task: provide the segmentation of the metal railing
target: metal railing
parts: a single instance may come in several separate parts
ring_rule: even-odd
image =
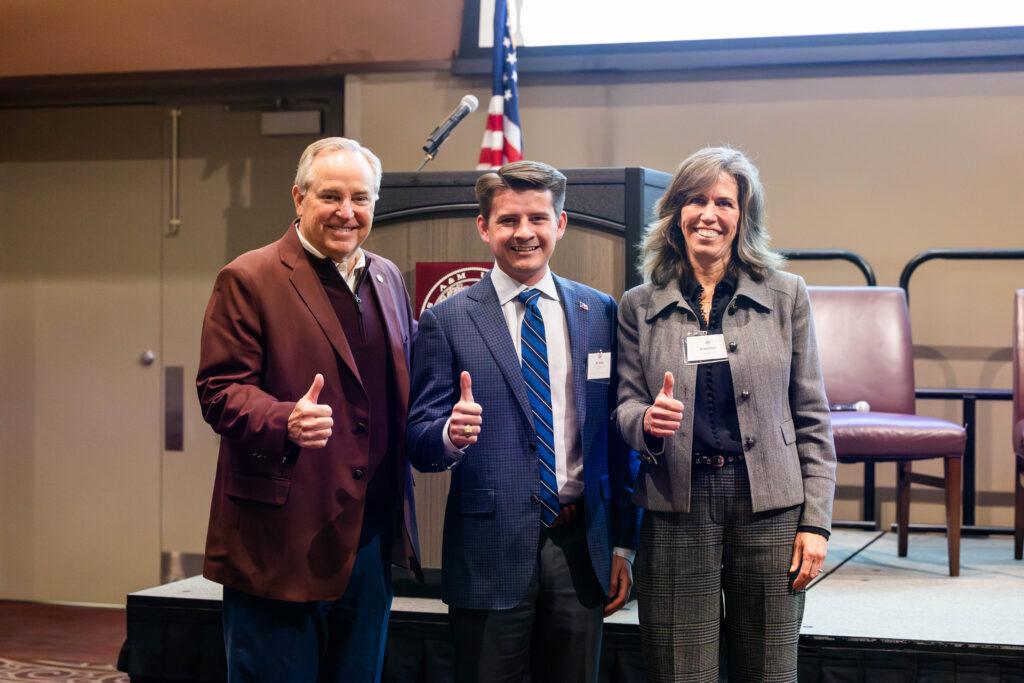
[[[795,249],[793,250],[779,250],[780,254],[792,261],[812,261],[843,260],[854,264],[863,275],[868,286],[877,286],[876,276],[873,269],[866,259],[856,253],[844,250],[826,249]]]

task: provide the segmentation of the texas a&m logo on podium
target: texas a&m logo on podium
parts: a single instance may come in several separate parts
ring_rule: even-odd
[[[417,318],[427,309],[480,281],[493,265],[489,262],[417,262],[415,267],[416,299],[415,313]]]

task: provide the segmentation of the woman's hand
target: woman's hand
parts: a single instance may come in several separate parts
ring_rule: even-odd
[[[654,404],[645,411],[643,418],[643,428],[646,433],[654,437],[663,438],[672,436],[680,427],[684,408],[681,402],[673,398],[673,386],[674,380],[671,372],[665,372],[663,386],[656,398]]]
[[[798,592],[804,590],[811,581],[821,573],[822,566],[827,553],[827,539],[819,533],[805,532],[797,532],[793,547],[792,561],[789,569],[790,575],[799,570],[792,583],[793,590]]]

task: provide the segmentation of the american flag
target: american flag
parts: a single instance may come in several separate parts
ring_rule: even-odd
[[[477,170],[497,169],[505,163],[521,160],[524,156],[518,104],[517,52],[512,41],[506,0],[495,0],[492,58],[492,97],[489,104],[486,128],[482,141]]]

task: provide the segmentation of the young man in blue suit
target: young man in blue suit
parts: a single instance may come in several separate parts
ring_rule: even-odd
[[[615,406],[616,304],[608,295],[553,274],[547,264],[566,227],[564,174],[545,164],[523,160],[482,175],[476,185],[479,236],[494,252],[495,266],[479,283],[423,312],[414,351],[412,397],[407,433],[410,462],[421,471],[452,471],[444,528],[442,578],[444,601],[449,605],[457,681],[520,682],[528,669],[534,683],[596,682],[604,616],[620,608],[630,592],[638,516],[628,497],[634,468],[608,417]]]

